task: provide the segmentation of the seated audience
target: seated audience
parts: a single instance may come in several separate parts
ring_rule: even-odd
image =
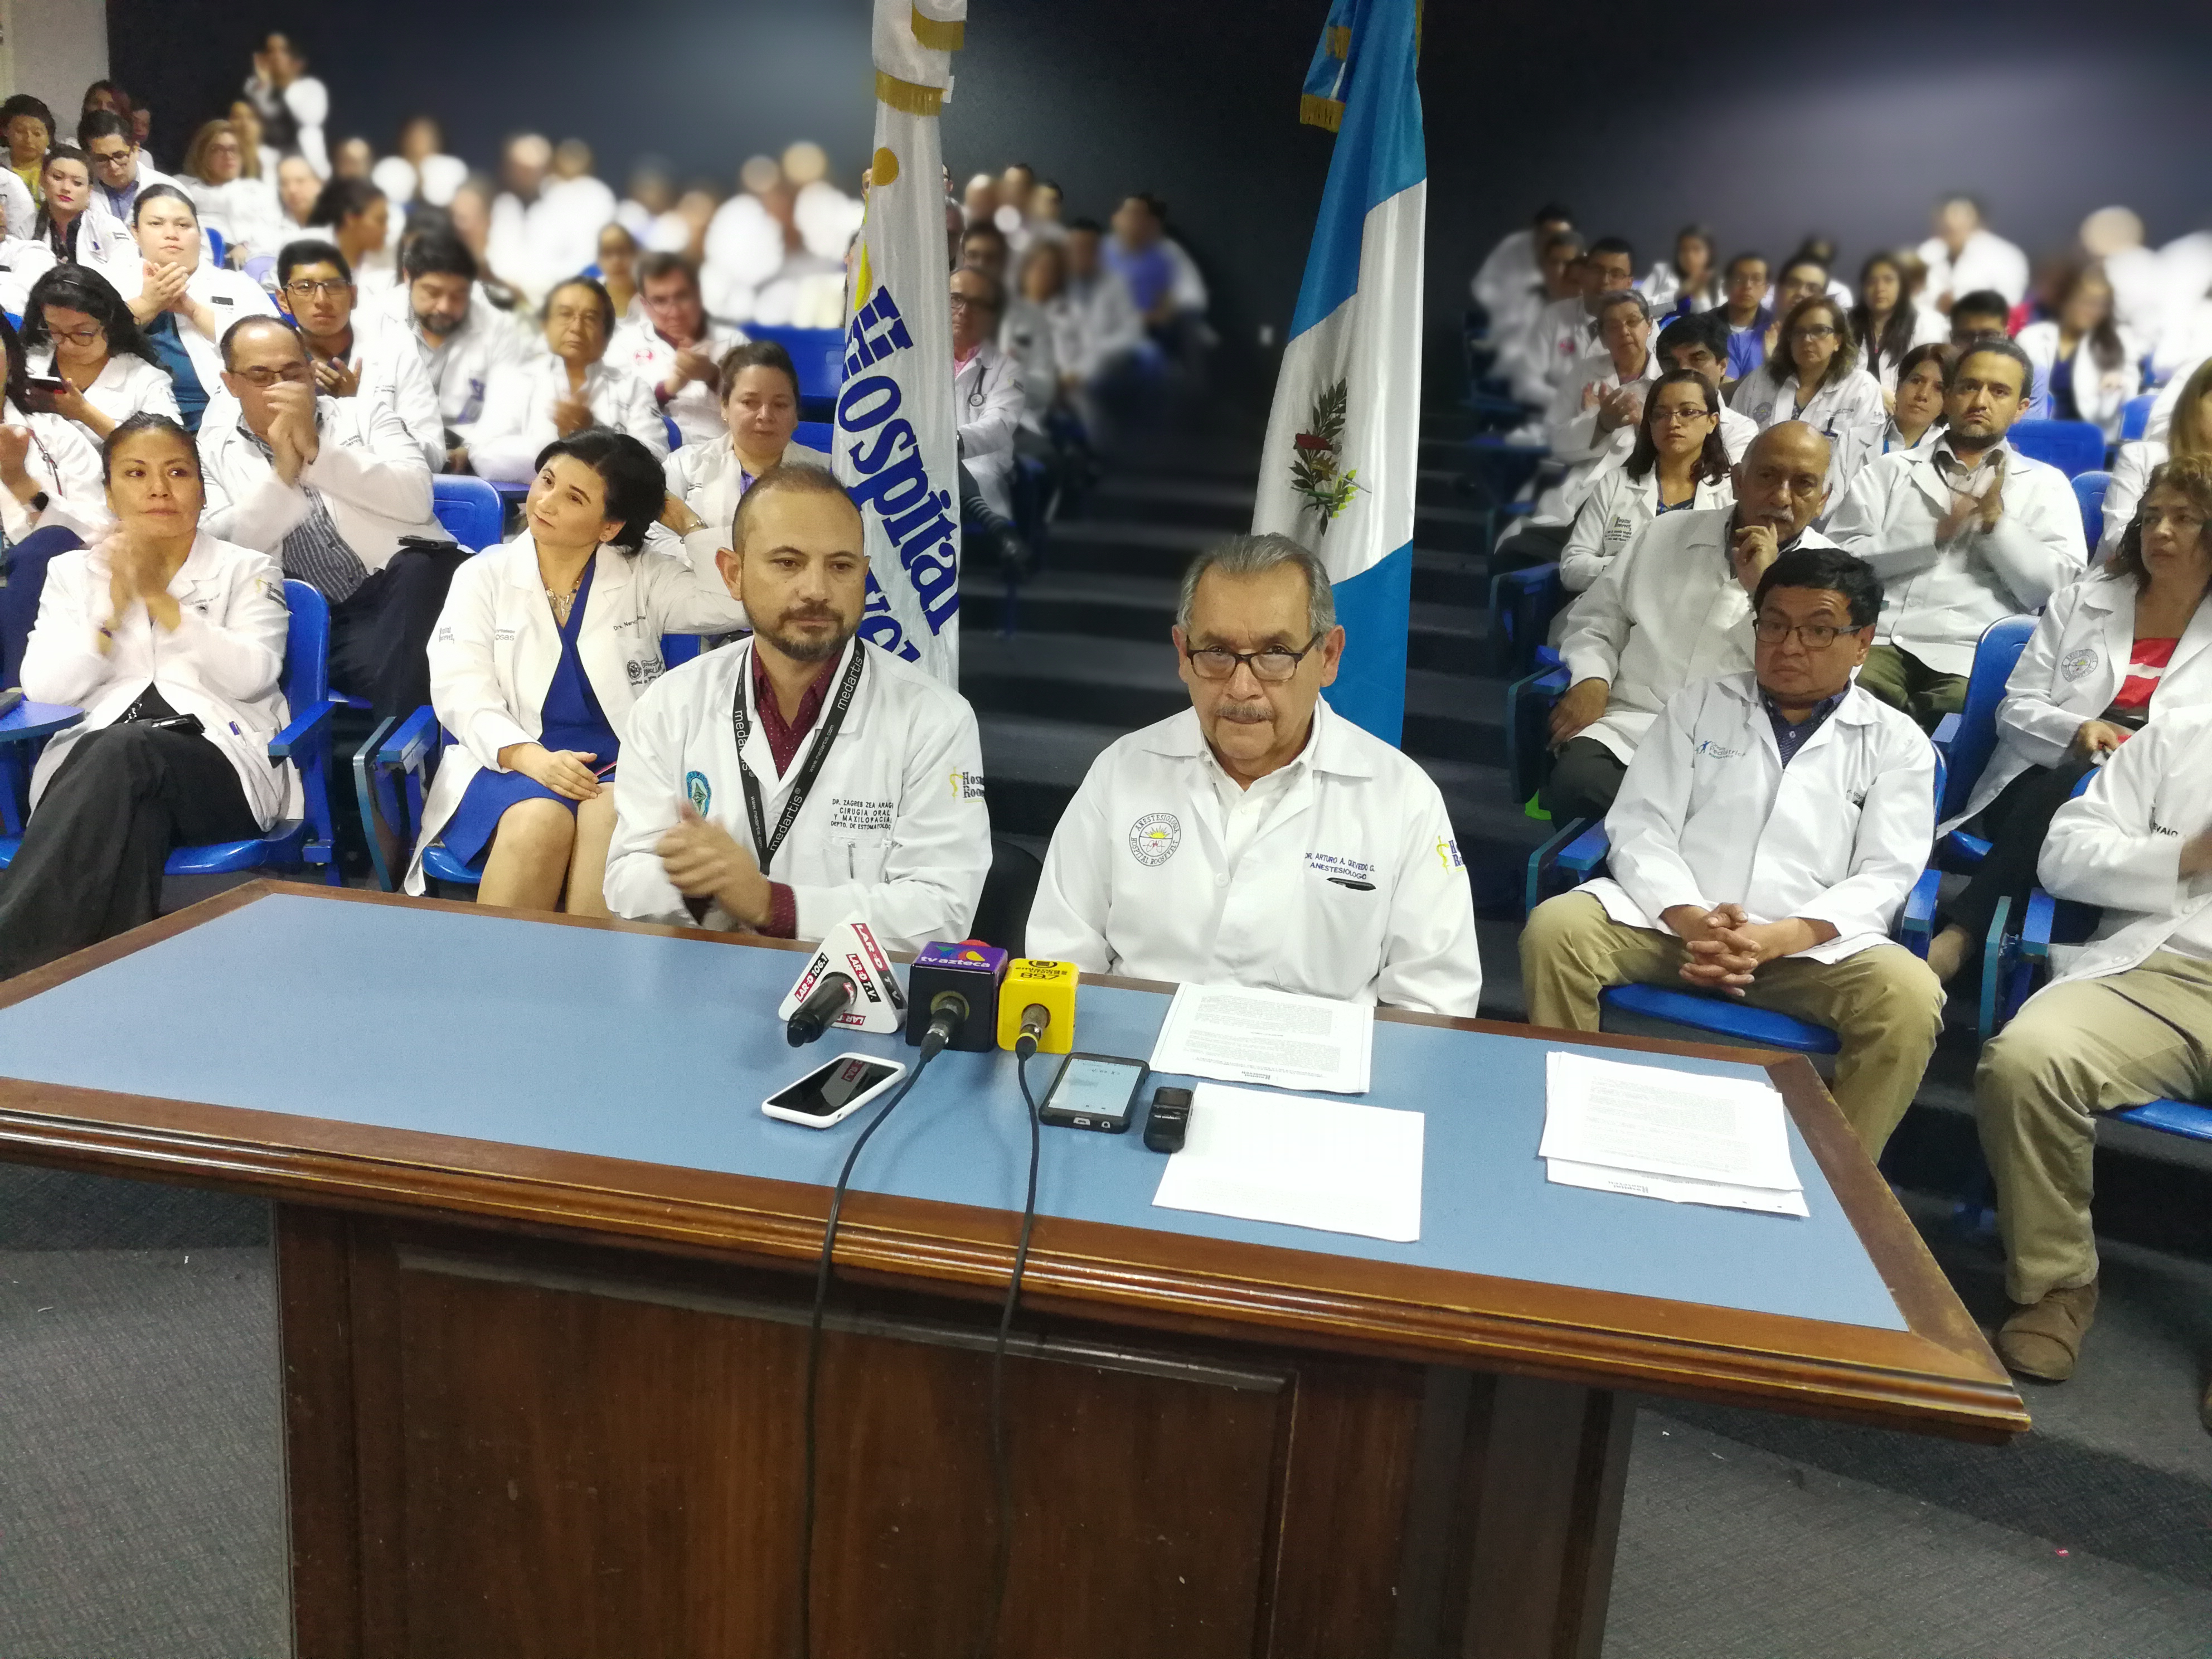
[[[1720,433],[1720,399],[1713,381],[1694,369],[1669,369],[1650,385],[1631,452],[1622,465],[1602,475],[1584,501],[1560,553],[1559,576],[1564,589],[1577,595],[1592,586],[1620,552],[1656,517],[1678,511],[1712,511],[1733,505],[1731,464]]]
[[[447,208],[468,175],[467,163],[443,152],[443,131],[436,119],[425,112],[410,116],[400,128],[396,152],[380,160],[371,171],[371,180],[393,202],[404,207],[418,201],[434,207]]]
[[[619,327],[627,328],[640,319],[644,313],[638,278],[639,245],[633,233],[620,220],[611,222],[600,230],[595,267],[584,274],[595,274],[616,306]]]
[[[1209,300],[1204,279],[1188,252],[1165,231],[1166,208],[1158,198],[1142,194],[1127,197],[1112,216],[1112,234],[1101,246],[1101,259],[1126,283],[1152,338],[1171,360],[1194,371],[1212,337],[1205,320]]]
[[[265,130],[255,105],[242,96],[233,100],[225,117],[238,137],[242,150],[242,170],[246,176],[267,182],[273,191],[281,153],[275,146],[267,144]]]
[[[1543,248],[1553,236],[1572,231],[1572,213],[1562,204],[1549,201],[1538,208],[1528,226],[1510,232],[1492,248],[1471,281],[1472,297],[1487,315],[1487,337],[1499,347],[1521,332],[1548,300],[1540,259]]]
[[[129,223],[138,190],[145,185],[176,182],[155,169],[135,139],[130,122],[121,115],[108,110],[94,110],[86,114],[78,125],[78,142],[91,162],[94,201],[121,225]]]
[[[191,436],[167,416],[145,413],[110,431],[102,452],[108,504],[118,522],[99,544],[52,559],[20,673],[24,694],[33,700],[82,707],[84,720],[49,740],[32,776],[32,811],[19,852],[0,878],[0,978],[15,975],[154,918],[166,857],[177,846],[253,838],[298,804],[300,783],[290,764],[271,764],[266,745],[289,719],[280,683],[289,617],[281,574],[268,556],[219,539],[203,526],[199,461]]]
[[[1642,287],[1657,317],[1689,316],[1721,307],[1725,301],[1723,283],[1717,263],[1716,244],[1711,229],[1693,223],[1677,232],[1672,261],[1659,261],[1644,280]]]
[[[1971,346],[1954,362],[1947,386],[1944,434],[1931,448],[1887,453],[1864,466],[1826,526],[1836,543],[1871,563],[1885,586],[1883,612],[1860,684],[1932,730],[1943,714],[1961,709],[1977,642],[1988,624],[2005,616],[2032,613],[2081,574],[2086,560],[2081,511],[2067,477],[2054,467],[2019,454],[2005,441],[2028,380],[2028,360],[2014,343],[2000,339]]]
[[[603,878],[616,812],[604,780],[614,770],[638,694],[663,672],[663,635],[720,632],[744,626],[745,616],[715,570],[639,550],[664,496],[659,458],[627,434],[585,429],[546,446],[530,488],[521,535],[460,564],[428,651],[432,705],[452,738],[434,780],[405,890],[423,891],[422,850],[434,842],[483,869],[479,902],[539,911],[564,907],[573,914],[606,915]]]
[[[281,157],[274,172],[281,212],[280,234],[289,240],[309,234],[316,222],[316,211],[324,183],[302,156],[293,155]]]
[[[1584,317],[1580,307],[1584,248],[1581,237],[1567,230],[1548,238],[1540,247],[1538,262],[1545,288],[1522,327],[1500,344],[1492,369],[1495,377],[1506,380],[1517,400],[1540,417],[1556,388],[1551,376],[1565,370],[1560,360],[1581,355]]]
[[[248,318],[233,325],[224,337],[226,401],[211,407],[198,439],[206,477],[207,523],[211,532],[278,558],[287,576],[315,586],[330,605],[329,678],[335,690],[368,701],[377,719],[408,714],[430,699],[425,649],[459,554],[433,514],[429,468],[422,448],[391,405],[362,398],[319,397],[314,365],[300,336],[280,318]]]
[[[1994,290],[2002,296],[2008,309],[2025,298],[2030,276],[2029,261],[2021,249],[1983,227],[1980,204],[1963,195],[1947,198],[1936,209],[1935,234],[1921,244],[1917,252],[1928,269],[1927,284],[1936,311],[1953,313],[1957,299],[1979,290]]]
[[[1660,331],[1656,349],[1662,370],[1685,369],[1701,374],[1714,388],[1718,411],[1718,431],[1730,465],[1739,462],[1760,428],[1756,422],[1731,408],[1721,398],[1721,390],[1728,378],[1728,356],[1730,337],[1723,310],[1717,307],[1675,317]]]
[[[1992,843],[1963,892],[1942,903],[1945,927],[1931,943],[1928,961],[1947,982],[1984,940],[1998,899],[2011,896],[2016,915],[2025,900],[2051,817],[2082,779],[2149,720],[2212,704],[2212,607],[2203,604],[2212,571],[2212,458],[2192,456],[2168,462],[2155,471],[2140,510],[2111,561],[2055,594],[2008,680],[1996,717],[1998,742],[1960,819],[1951,824]]]
[[[1890,416],[1885,422],[1881,453],[1917,450],[1932,446],[1942,435],[1944,425],[1945,385],[1954,351],[1947,343],[1929,343],[1911,347],[1899,362]]]
[[[1638,746],[1606,819],[1609,874],[1538,906],[1520,937],[1531,1024],[1567,1030],[1599,1030],[1601,992],[1638,982],[1723,994],[1830,1028],[1841,1041],[1832,1093],[1869,1156],[1877,1156],[1913,1098],[1942,1026],[1943,994],[1927,966],[1888,935],[1932,846],[1936,758],[1928,742],[1906,718],[1853,686],[1852,673],[1869,652],[1881,589],[1864,563],[1833,549],[1802,548],[1778,556],[1756,585],[1754,668],[1691,684],[1672,696]]]
[[[745,338],[738,330],[708,319],[703,307],[696,269],[682,254],[663,252],[647,255],[638,267],[643,316],[620,326],[608,349],[608,359],[651,386],[656,407],[675,422],[684,446],[709,443],[726,434],[720,398],[720,361]]]
[[[1562,387],[1573,382],[1584,357],[1602,352],[1598,327],[1601,311],[1609,296],[1633,289],[1633,246],[1618,237],[1607,237],[1592,244],[1576,265],[1577,293],[1551,303],[1540,313],[1521,351],[1528,371],[1525,379],[1516,380],[1516,391],[1539,392],[1536,405],[1548,410]]]
[[[1904,264],[1899,255],[1886,252],[1872,254],[1862,265],[1859,301],[1849,313],[1851,337],[1859,349],[1863,367],[1879,381],[1887,399],[1894,394],[1903,360],[1914,348],[1943,341],[1948,331],[1942,315],[1916,306],[1910,293]]]
[[[1775,315],[1765,303],[1770,284],[1766,262],[1759,254],[1746,252],[1735,256],[1726,269],[1724,313],[1729,329],[1726,381],[1737,382],[1761,365],[1765,360],[1768,331]]]
[[[1007,283],[1011,252],[1009,238],[994,223],[987,222],[969,227],[961,238],[958,263],[985,272],[1003,287]]]
[[[2125,404],[2142,392],[2145,344],[2132,331],[2121,328],[2114,316],[2112,288],[2100,266],[2092,264],[2071,270],[2057,292],[2055,318],[2027,325],[2016,337],[2048,391],[2050,418],[2088,422],[2100,428],[2108,443],[2118,441]]]
[[[337,177],[324,187],[313,210],[313,222],[344,256],[362,303],[373,306],[381,301],[398,283],[393,261],[386,246],[391,235],[390,204],[381,191],[363,179]]]
[[[963,266],[951,276],[951,337],[957,442],[962,465],[989,511],[1001,518],[1012,516],[1012,477],[1015,457],[1015,436],[1024,409],[1021,378],[996,342],[1004,302],[1004,287],[982,270]]]
[[[58,130],[51,109],[35,96],[18,93],[0,104],[0,138],[4,138],[9,151],[7,167],[28,193],[34,204],[43,200],[40,175],[45,156]]]
[[[631,711],[627,744],[614,789],[617,823],[605,878],[606,904],[624,917],[814,940],[848,917],[865,917],[887,950],[915,950],[930,939],[959,939],[970,926],[992,859],[977,724],[971,708],[951,686],[855,636],[867,603],[868,565],[860,512],[829,471],[795,463],[771,469],[742,498],[718,562],[728,594],[753,619],[750,641],[708,653],[652,684]]]
[[[1734,473],[1735,503],[1730,508],[1672,513],[1654,519],[1583,596],[1559,649],[1571,684],[1553,710],[1548,735],[1557,757],[1541,801],[1556,820],[1604,816],[1637,746],[1668,699],[1691,681],[1741,672],[1752,663],[1752,596],[1766,569],[1784,550],[1834,545],[1810,526],[1825,509],[1831,458],[1827,441],[1801,422],[1786,422],[1760,433]]]
[[[1555,558],[1581,506],[1601,478],[1619,468],[1632,450],[1650,383],[1658,378],[1661,365],[1650,348],[1651,328],[1649,305],[1641,294],[1630,288],[1608,293],[1601,299],[1599,349],[1580,358],[1553,397],[1547,420],[1549,462],[1533,513],[1498,544],[1499,555],[1524,562]]]
[[[113,287],[97,269],[62,264],[51,269],[33,288],[26,310],[24,339],[36,374],[60,380],[65,390],[38,394],[46,409],[71,421],[91,442],[100,445],[116,427],[137,414],[152,413],[179,420],[179,404],[169,369]]]
[[[1018,287],[1011,294],[1000,336],[1000,347],[1012,361],[1024,391],[1023,431],[1042,434],[1047,417],[1063,399],[1063,380],[1079,384],[1079,377],[1062,370],[1060,351],[1080,352],[1081,345],[1077,313],[1066,293],[1066,255],[1060,240],[1037,238],[1022,258]]]
[[[99,447],[64,416],[40,410],[27,384],[27,354],[13,326],[0,316],[0,345],[5,352],[5,396],[0,405],[0,546],[4,546],[4,582],[0,582],[0,685],[19,684],[21,647],[33,624],[44,570],[50,558],[98,538],[109,523]]]
[[[333,170],[324,132],[329,110],[329,96],[323,82],[306,73],[307,63],[283,32],[270,32],[263,37],[261,49],[252,55],[253,71],[242,89],[261,118],[265,141],[281,152],[295,150],[307,160],[319,178],[328,179]]]
[[[2014,1372],[2055,1382],[2070,1376],[2097,1305],[2099,1261],[2091,1216],[2097,1117],[2105,1112],[2160,1098],[2212,1098],[2212,1069],[2203,1037],[2212,1023],[2212,710],[2198,708],[2160,717],[2118,749],[2081,796],[2057,811],[2039,864],[2039,880],[2055,896],[2103,908],[2094,941],[1983,1048],[1974,1090],[1980,1138],[1995,1182],[2011,1312],[1995,1337],[1997,1353]],[[2206,1391],[2199,1414],[2212,1429],[2212,1390]]]
[[[1345,644],[1326,570],[1314,556],[1285,537],[1238,537],[1199,555],[1185,572],[1172,635],[1193,708],[1115,741],[1095,762],[1054,830],[1027,926],[1028,951],[1087,969],[1172,981],[1240,985],[1472,1017],[1482,982],[1469,883],[1437,786],[1414,763],[1329,708],[1320,693],[1335,680]]]
[[[181,164],[179,182],[192,202],[202,226],[223,238],[228,260],[230,249],[236,249],[239,259],[275,252],[281,241],[281,211],[272,181],[248,175],[244,167],[244,147],[234,128],[226,120],[204,122],[196,133]]]
[[[118,270],[118,286],[173,381],[185,428],[195,432],[222,369],[218,341],[232,323],[246,315],[275,315],[276,308],[259,283],[243,273],[214,265],[205,258],[206,246],[191,201],[175,185],[143,186],[135,200],[133,229],[142,255],[137,270]]]
[[[288,243],[277,258],[278,294],[291,313],[309,356],[317,390],[323,395],[341,399],[355,398],[390,409],[413,437],[432,471],[442,471],[446,453],[443,423],[435,391],[416,349],[400,330],[356,327],[357,294],[349,261],[336,246],[319,240],[305,239]]]
[[[799,395],[796,369],[785,348],[775,341],[758,341],[732,346],[718,364],[718,381],[723,389],[721,434],[709,441],[688,442],[671,453],[664,465],[666,495],[659,525],[682,539],[687,558],[696,567],[710,564],[715,553],[726,545],[726,527],[733,522],[738,500],[759,477],[780,465],[799,464],[830,469],[830,456],[793,441]]]
[[[2212,456],[2212,360],[2207,360],[2176,386],[2172,416],[2163,434],[2121,445],[2105,498],[2102,531],[2095,555],[2100,560],[2111,556],[2135,518],[2148,477],[2168,459],[2191,456]]]
[[[1961,296],[1949,309],[1949,343],[1956,351],[1978,342],[2009,338],[2009,310],[2001,295],[1993,290],[1983,290]],[[2033,374],[2029,390],[2019,418],[2048,418],[2050,410],[2047,372],[2030,360]]]
[[[454,237],[429,234],[410,240],[402,252],[400,288],[369,315],[373,339],[392,329],[415,350],[436,393],[445,431],[446,472],[470,471],[470,445],[483,413],[488,386],[501,371],[519,363],[523,352],[518,332],[509,319],[474,292],[479,267],[473,255]]]
[[[42,167],[43,200],[34,222],[33,238],[41,255],[56,264],[78,263],[106,272],[137,260],[137,252],[123,224],[108,215],[93,193],[93,166],[83,150],[59,143],[49,149]]]
[[[1764,363],[1736,384],[1731,404],[1763,428],[1787,421],[1802,422],[1829,440],[1832,455],[1831,500],[1840,500],[1863,465],[1877,448],[1885,421],[1881,388],[1873,376],[1860,368],[1845,307],[1823,293],[1797,301],[1778,329],[1778,339]],[[1784,277],[1785,285],[1807,267],[1800,264]]]
[[[1761,364],[1780,349],[1784,324],[1798,305],[1813,299],[1829,297],[1830,276],[1826,264],[1802,250],[1785,261],[1779,268],[1766,302],[1771,319],[1762,341]],[[1848,301],[1838,306],[1839,315],[1848,312]]]
[[[543,474],[533,460],[550,443],[594,428],[629,434],[659,459],[669,453],[665,434],[651,387],[627,369],[604,361],[615,322],[611,300],[594,280],[575,276],[556,285],[548,295],[542,315],[544,353],[502,365],[494,371],[469,448],[476,473],[495,482],[522,483]]]

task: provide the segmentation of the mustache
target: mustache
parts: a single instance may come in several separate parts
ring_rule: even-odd
[[[1273,719],[1273,707],[1264,700],[1249,702],[1225,701],[1217,706],[1217,717],[1256,722]]]

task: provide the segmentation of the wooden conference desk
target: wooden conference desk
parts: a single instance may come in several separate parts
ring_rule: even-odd
[[[0,1156],[268,1195],[276,1204],[295,1622],[302,1659],[430,1656],[787,1659],[795,1641],[804,1326],[834,1171],[865,1117],[820,1133],[764,1119],[758,1101],[802,1067],[772,1012],[798,965],[789,953],[665,929],[539,920],[351,893],[257,883],[0,988]],[[1548,1041],[1510,1026],[1385,1015],[1376,1028],[1371,1101],[1427,1112],[1422,1239],[1407,1245],[1152,1208],[1161,1162],[1137,1137],[1049,1130],[1006,1404],[1018,1521],[999,1654],[1031,1659],[1595,1655],[1601,1642],[1632,1414],[1615,1390],[1637,1389],[1998,1442],[2028,1425],[2018,1397],[1802,1058],[1777,1060],[1810,1220],[1673,1205],[1547,1184],[1537,1156]],[[983,1620],[995,1538],[986,1399],[989,1340],[1012,1256],[1028,1139],[1011,1055],[945,1054],[867,1148],[846,1214],[824,1364],[814,1649],[832,1659],[966,1655]],[[1147,1055],[1166,1001],[1158,990],[1104,981],[1083,989],[1077,1038],[1091,1051]],[[1692,1073],[1743,1074],[1742,1052],[1588,1037],[1583,1044]]]

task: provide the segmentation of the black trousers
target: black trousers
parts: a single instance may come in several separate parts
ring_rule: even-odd
[[[262,832],[231,761],[207,738],[127,723],[105,728],[77,739],[37,805],[15,859],[0,878],[0,978],[10,977],[146,922],[156,915],[165,860],[175,846],[247,839]]]
[[[1990,850],[1963,890],[1941,908],[1942,919],[1979,938],[1986,933],[1999,899],[2009,896],[2014,901],[2014,913],[2035,880],[2037,862],[2052,818],[2093,764],[2090,761],[2070,755],[2054,768],[2031,767],[2014,778],[1963,830],[1990,841]]]
[[[1557,750],[1553,771],[1540,793],[1541,803],[1558,823],[1574,817],[1601,818],[1609,811],[1626,772],[1626,765],[1595,738],[1577,737],[1571,738]]]
[[[374,717],[404,716],[431,702],[426,646],[445,601],[453,574],[467,554],[457,547],[404,548],[343,603],[332,607],[328,678],[333,689],[370,702]]]

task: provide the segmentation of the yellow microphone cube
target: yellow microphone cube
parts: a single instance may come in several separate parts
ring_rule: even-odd
[[[1012,1052],[1021,1032],[1024,1012],[1031,1006],[1041,1006],[1049,1012],[1049,1022],[1037,1041],[1039,1051],[1065,1054],[1073,1049],[1079,970],[1073,963],[1054,960],[1018,958],[1010,964],[1000,988],[999,1006],[998,1047]]]

